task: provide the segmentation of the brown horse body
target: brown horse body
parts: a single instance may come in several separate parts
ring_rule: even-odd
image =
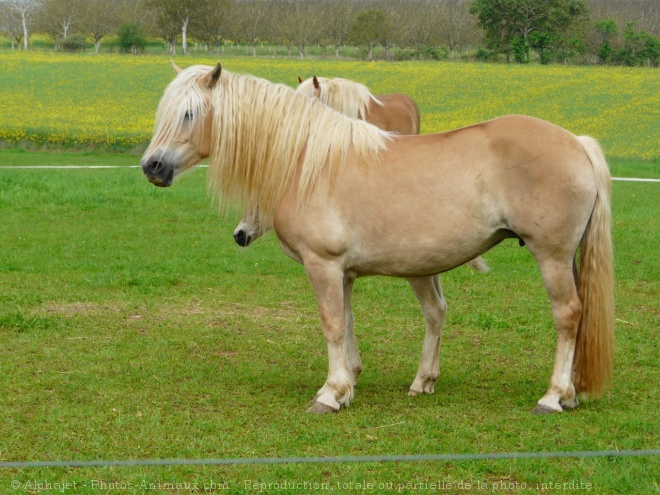
[[[381,103],[370,102],[368,106],[363,120],[372,124],[384,130],[397,133],[404,135],[414,135],[420,133],[420,115],[418,107],[414,100],[407,95],[399,94],[380,94],[375,97]]]

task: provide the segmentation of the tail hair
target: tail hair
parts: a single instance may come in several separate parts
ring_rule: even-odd
[[[613,253],[611,234],[611,177],[602,149],[594,139],[586,136],[577,137],[593,166],[597,189],[597,195],[594,207],[580,244],[580,258],[577,273],[577,283],[578,293],[583,306],[583,313],[578,327],[573,372],[573,381],[577,392],[581,392],[593,397],[600,396],[610,383],[613,369],[614,339],[614,298]]]

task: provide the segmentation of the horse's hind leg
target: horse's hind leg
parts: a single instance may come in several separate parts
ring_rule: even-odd
[[[486,273],[491,270],[484,259],[480,256],[479,256],[467,262],[466,264],[476,271],[482,273]]]
[[[573,362],[578,325],[582,314],[582,306],[577,291],[571,262],[560,263],[553,260],[538,261],[551,303],[554,321],[558,336],[554,367],[548,391],[539,401],[533,412],[537,414],[560,412],[565,408],[574,408],[578,406],[575,389],[572,383]]]
[[[422,308],[426,324],[425,335],[421,357],[416,377],[409,389],[409,395],[417,395],[422,393],[433,394],[434,386],[439,376],[439,352],[442,332],[446,311],[446,305],[443,296],[438,275],[430,277],[412,278],[408,280]]]

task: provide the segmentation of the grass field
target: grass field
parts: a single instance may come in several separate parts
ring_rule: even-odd
[[[365,83],[376,93],[404,92],[415,98],[421,109],[423,133],[439,132],[471,124],[505,114],[518,113],[536,116],[560,125],[577,134],[588,134],[600,140],[609,158],[660,160],[660,72],[654,69],[635,68],[539,66],[440,63],[436,62],[369,63],[353,61],[273,59],[269,58],[229,57],[223,60],[226,69],[236,72],[245,72],[290,85],[296,84],[298,75],[305,77],[312,75],[341,76]],[[0,140],[22,141],[82,146],[89,143],[110,148],[129,149],[139,146],[149,139],[157,102],[174,73],[165,57],[67,55],[48,53],[0,53],[0,107],[4,110],[0,123]],[[214,64],[217,59],[192,58],[175,60],[182,67],[195,63]]]
[[[493,271],[483,276],[463,267],[442,276],[449,310],[441,357],[441,376],[434,396],[411,398],[405,394],[415,374],[423,332],[423,321],[414,297],[403,281],[380,278],[359,280],[355,296],[356,328],[365,368],[350,408],[325,418],[305,414],[306,404],[326,377],[326,356],[315,301],[302,269],[283,255],[271,233],[244,251],[230,239],[237,217],[218,217],[206,193],[204,169],[188,174],[167,191],[148,185],[137,168],[94,170],[0,170],[0,210],[2,214],[0,273],[0,391],[0,460],[207,458],[649,449],[658,447],[658,294],[660,275],[657,262],[658,228],[657,184],[614,182],[614,230],[616,261],[617,347],[614,387],[606,398],[583,403],[579,410],[545,418],[528,413],[547,387],[556,342],[548,303],[532,256],[514,242],[507,242],[486,255]],[[70,493],[96,493],[104,486],[132,485],[135,493],[189,493],[168,488],[165,483],[223,484],[225,494],[257,491],[245,481],[328,483],[326,493],[470,493],[455,487],[461,481],[502,493],[559,493],[547,483],[589,482],[593,493],[657,493],[658,457],[634,459],[579,459],[215,467],[99,468],[5,470],[0,477],[0,493],[36,493],[34,482],[79,483]],[[23,165],[83,159],[79,156],[3,152],[2,161]],[[127,156],[89,157],[86,163],[127,165]],[[455,489],[434,490],[405,483],[454,483]],[[358,482],[387,483],[382,490],[357,490]],[[151,483],[162,489],[141,490]]]
[[[463,266],[441,277],[449,308],[441,353],[441,374],[434,396],[410,398],[405,394],[416,372],[424,332],[421,311],[405,281],[382,278],[359,279],[354,294],[356,330],[364,367],[353,403],[338,414],[321,417],[305,414],[307,404],[326,378],[327,360],[315,299],[302,268],[284,256],[271,232],[246,250],[235,245],[231,235],[240,214],[218,215],[206,191],[204,169],[196,169],[165,190],[151,186],[137,169],[0,169],[0,461],[53,460],[289,457],[658,449],[660,360],[658,344],[660,279],[658,183],[613,182],[617,346],[613,389],[604,398],[583,402],[578,410],[541,418],[529,413],[548,386],[556,340],[548,301],[536,266],[528,250],[509,240],[485,255],[492,272],[480,275]],[[364,81],[378,92],[392,92],[403,80],[422,107],[424,132],[457,126],[512,111],[536,115],[602,140],[614,175],[660,178],[659,117],[657,71],[430,64],[365,64],[348,62],[228,59],[225,67],[290,83],[299,75],[338,73]],[[307,493],[300,483],[318,484],[317,493],[353,494],[362,493],[543,493],[658,494],[660,458],[526,459],[485,461],[287,465],[127,467],[0,470],[0,493],[109,493]],[[23,128],[22,139],[39,144],[97,143],[122,149],[138,146],[149,134],[155,108],[171,70],[163,58],[0,54],[1,133]],[[85,153],[38,153],[0,149],[0,166],[67,165],[136,165],[137,155]]]

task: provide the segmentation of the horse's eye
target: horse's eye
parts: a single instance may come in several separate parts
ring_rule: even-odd
[[[191,120],[193,119],[193,115],[192,111],[186,111],[184,115],[184,119],[187,120]]]

